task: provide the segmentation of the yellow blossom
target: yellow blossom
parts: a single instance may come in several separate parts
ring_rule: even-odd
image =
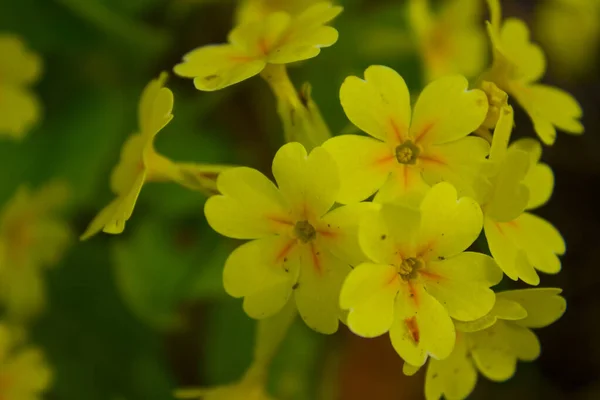
[[[437,400],[443,398],[457,400],[465,399],[475,388],[478,372],[493,381],[504,381],[512,377],[516,370],[517,361],[532,361],[538,358],[540,351],[540,343],[531,328],[541,328],[551,324],[561,317],[566,308],[565,299],[559,295],[562,290],[551,288],[506,291],[497,293],[496,304],[490,313],[481,319],[473,322],[456,324],[457,334],[456,345],[452,354],[444,360],[430,360],[427,368],[425,390],[426,400]],[[405,371],[412,375],[417,369],[405,365]]]
[[[28,400],[41,399],[43,395],[49,388],[52,382],[52,372],[46,362],[42,351],[36,347],[24,343],[24,335],[22,331],[14,328],[10,328],[4,324],[0,324],[0,398],[4,400]]]
[[[553,69],[567,79],[585,74],[594,68],[598,59],[598,50],[600,42],[600,2],[587,0],[553,0],[540,2],[536,9],[536,30],[541,41],[544,46],[553,65]]]
[[[28,50],[20,38],[10,34],[0,34],[0,135],[7,135],[15,139],[21,139],[39,119],[41,111],[39,101],[36,95],[31,91],[30,86],[38,80],[42,71],[42,62],[38,55]]]
[[[475,186],[484,215],[484,230],[491,254],[509,278],[515,280],[520,279],[529,284],[536,285],[540,283],[536,269],[546,273],[556,273],[562,268],[558,256],[565,253],[565,243],[559,232],[549,222],[526,211],[534,209],[546,203],[552,194],[554,180],[552,171],[548,165],[539,162],[541,155],[541,145],[535,139],[520,139],[507,148],[513,124],[513,108],[505,107],[496,126],[491,150],[489,171],[483,173],[488,175]]]
[[[321,48],[333,45],[338,40],[338,32],[333,28],[325,25],[341,12],[342,8],[327,2],[320,2],[293,17],[288,13],[280,11],[270,13],[262,19],[242,24],[234,28],[229,35],[227,44],[209,45],[198,48],[184,56],[184,62],[174,67],[175,73],[183,77],[192,78],[197,89],[205,91],[218,90],[257,75],[269,65],[282,65],[312,58],[319,54]]]
[[[110,183],[112,191],[117,197],[96,216],[80,238],[85,240],[101,231],[113,234],[119,234],[123,232],[126,222],[131,216],[141,189],[146,182],[160,182],[173,181],[191,189],[212,192],[216,190],[214,182],[218,173],[227,167],[218,165],[208,165],[188,163],[176,163],[156,152],[153,142],[156,134],[168,124],[173,117],[172,112],[174,99],[171,91],[164,86],[167,77],[167,73],[162,73],[159,78],[152,81],[145,88],[141,96],[138,113],[139,125],[139,132],[131,135],[122,147],[120,161],[112,172]]]
[[[293,16],[299,14],[306,9],[322,1],[323,0],[241,0],[236,10],[236,24],[239,25],[260,20],[264,18],[270,13],[280,11],[286,12]]]
[[[308,326],[322,333],[332,333],[337,330],[340,313],[338,298],[342,282],[352,266],[364,261],[364,257],[359,248],[356,232],[360,217],[370,209],[370,204],[363,203],[331,209],[338,194],[339,182],[335,162],[323,148],[317,147],[308,155],[300,143],[289,143],[280,148],[273,161],[273,174],[277,182],[278,188],[260,172],[249,168],[234,168],[222,173],[216,182],[221,195],[210,198],[204,207],[207,220],[213,229],[226,236],[239,239],[255,239],[237,248],[228,258],[224,272],[224,288],[231,296],[244,298],[243,308],[250,317],[261,319],[274,314],[282,308],[293,294],[299,312]]]
[[[491,23],[488,23],[488,31],[493,46],[494,62],[489,71],[484,75],[484,79],[495,83],[500,88],[516,99],[532,120],[536,133],[545,144],[549,145],[553,144],[556,138],[556,128],[571,134],[581,134],[585,131],[580,121],[582,110],[577,101],[568,93],[560,89],[543,84],[537,83],[544,75],[546,68],[546,61],[544,53],[538,45],[531,43],[529,30],[525,22],[516,18],[510,18],[502,22],[500,5],[498,0],[488,0],[491,11]]]
[[[20,187],[16,194],[4,207],[0,215],[0,300],[5,305],[9,318],[21,321],[29,318],[41,311],[45,302],[45,286],[43,276],[43,268],[56,264],[62,256],[72,238],[72,232],[67,222],[60,217],[59,210],[65,206],[68,196],[68,190],[65,184],[60,182],[53,182],[33,192],[25,186]]]
[[[479,18],[481,14],[481,2],[477,0],[455,0],[445,1],[441,10],[436,13],[432,12],[429,0],[410,0],[409,7],[410,22],[423,63],[426,81],[429,82],[446,75],[459,74],[469,77],[474,77],[483,70],[486,58],[486,43],[484,30],[479,26]]]
[[[402,206],[384,204],[379,214],[366,216],[359,227],[359,243],[371,262],[361,264],[354,268],[344,283],[340,297],[341,308],[348,310],[347,325],[355,333],[364,337],[374,337],[389,332],[392,344],[397,352],[407,363],[417,366],[423,365],[429,355],[437,359],[443,359],[449,356],[454,346],[455,330],[451,318],[467,322],[482,317],[492,309],[496,297],[490,287],[501,281],[502,273],[490,256],[465,251],[479,235],[482,225],[482,213],[475,200],[465,197],[458,199],[456,190],[448,183],[439,183],[429,190],[418,210]]]
[[[347,78],[340,89],[340,100],[346,114],[353,124],[371,136],[343,135],[330,139],[323,145],[334,157],[340,170],[341,186],[337,201],[343,203],[350,203],[363,200],[377,192],[376,201],[381,202],[402,200],[416,205],[430,185],[443,181],[449,181],[458,188],[461,193],[469,191],[470,181],[489,152],[489,144],[480,137],[467,136],[479,127],[486,117],[488,106],[486,95],[480,90],[467,90],[468,82],[463,76],[452,76],[441,78],[429,84],[419,96],[411,116],[411,107],[408,89],[402,77],[392,69],[382,66],[371,66],[366,70],[364,79],[353,76]]]

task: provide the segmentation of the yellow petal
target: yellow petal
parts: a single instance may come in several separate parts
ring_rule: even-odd
[[[514,290],[497,293],[498,299],[505,299],[516,302],[522,306],[527,312],[526,318],[520,319],[515,323],[530,328],[543,328],[553,323],[563,315],[567,306],[566,301],[560,294],[562,289],[552,288],[537,288],[533,289]]]
[[[141,169],[144,169],[143,158],[144,149],[148,143],[148,138],[140,134],[136,134],[130,136],[122,146],[119,163],[114,167],[111,174],[110,185],[112,192],[118,195],[121,195],[128,191],[137,178]]]
[[[353,269],[348,276],[343,285],[340,296],[340,304],[342,309],[349,310],[347,324],[351,331],[362,337],[375,337],[381,335],[390,329],[394,316],[395,299],[399,288],[399,277],[394,267],[390,265],[363,263]]]
[[[392,149],[384,143],[367,137],[355,135],[342,135],[327,140],[322,146],[328,151],[335,160],[337,165],[340,179],[340,189],[337,201],[343,204],[355,203],[364,200],[373,194],[383,185],[396,161]]]
[[[422,279],[428,293],[435,297],[445,307],[452,318],[461,321],[471,321],[482,317],[492,310],[495,300],[495,294],[489,287],[498,284],[502,278],[502,272],[491,257],[480,253],[466,252],[453,257],[440,261],[429,262],[419,275]]]
[[[526,111],[532,120],[536,132],[540,138],[545,144],[550,145],[554,143],[556,136],[556,128],[571,134],[578,135],[584,133],[584,128],[580,121],[582,114],[582,109],[578,102],[567,92],[554,87],[538,84],[526,86],[513,85],[512,93],[519,103]]]
[[[368,259],[360,247],[358,239],[358,231],[359,225],[362,219],[371,213],[375,213],[377,208],[373,203],[364,202],[347,205],[336,208],[325,215],[320,221],[320,225],[316,227],[319,241],[337,257],[347,262],[351,265],[355,266]]]
[[[273,183],[262,174],[256,170],[244,167],[230,169],[222,173],[217,180],[217,187],[223,195],[210,197],[206,202],[204,211],[208,222],[214,230],[226,236],[241,239],[251,239],[265,236],[272,233],[289,231],[293,226],[289,208],[285,199]]]
[[[314,242],[301,246],[300,253],[302,268],[294,292],[299,313],[306,324],[315,331],[327,334],[331,334],[337,331],[341,312],[339,302],[340,293],[343,281],[351,270],[350,265],[334,256],[323,246]]]
[[[554,176],[552,170],[547,164],[539,163],[542,153],[541,144],[536,139],[528,138],[521,138],[510,145],[511,149],[518,149],[524,151],[530,155],[530,168],[523,182],[529,191],[529,201],[527,205],[528,210],[542,206],[550,199],[554,186]]]
[[[164,71],[159,77],[148,84],[142,93],[139,106],[139,123],[142,135],[153,136],[169,123],[173,117],[172,112],[174,100],[173,94],[168,88],[164,87],[168,74]]]
[[[375,65],[366,69],[364,80],[353,76],[346,78],[340,89],[340,100],[346,114],[352,123],[368,134],[393,146],[400,144],[406,139],[411,118],[410,96],[404,79],[395,71],[389,67]]]
[[[515,280],[520,279],[531,285],[535,285],[539,284],[540,278],[531,264],[528,260],[525,252],[515,240],[514,229],[513,222],[503,223],[496,222],[486,217],[484,224],[485,234],[491,254],[499,266],[510,279]]]
[[[417,207],[421,202],[430,188],[423,178],[422,170],[419,166],[411,165],[397,164],[390,173],[387,179],[374,198],[374,202],[381,203],[389,203],[402,204],[413,207]]]
[[[141,171],[133,182],[129,190],[114,200],[107,206],[94,218],[80,238],[81,240],[85,240],[96,234],[101,230],[106,233],[115,234],[119,234],[123,232],[126,222],[131,216],[141,190],[145,181],[145,171]]]
[[[413,376],[419,371],[421,367],[414,366],[406,362],[404,362],[403,367],[403,374],[407,376]]]
[[[544,54],[542,50],[538,45],[531,43],[530,38],[529,30],[525,22],[516,18],[509,18],[504,21],[501,29],[499,38],[502,44],[503,52],[510,60],[516,68],[513,72],[513,78],[525,82],[532,82],[537,81],[543,77],[546,67],[546,62]]]
[[[2,82],[7,85],[24,85],[33,83],[38,80],[41,74],[43,66],[42,61],[38,55],[26,48],[25,44],[18,36],[10,34],[0,34],[0,54],[2,54],[2,63],[0,63],[0,76],[2,76]]]
[[[439,144],[453,141],[466,136],[477,129],[485,119],[488,109],[488,102],[485,93],[479,89],[468,90],[468,81],[461,75],[440,78],[427,86],[420,95],[414,109],[413,120],[410,130],[410,135],[416,143],[423,145],[431,143]]]
[[[437,400],[443,397],[450,400],[459,399],[465,399],[474,390],[477,380],[477,372],[468,354],[467,338],[463,335],[457,333],[455,346],[451,355],[447,358],[443,360],[430,359],[425,379],[425,396],[426,400]]]
[[[443,359],[449,356],[453,350],[455,339],[455,331],[453,323],[444,307],[424,289],[423,285],[404,282],[401,286],[396,300],[394,320],[390,330],[390,336],[392,344],[397,353],[407,362],[415,366],[420,366],[424,364],[430,354],[435,359]]]
[[[299,254],[295,245],[295,241],[284,237],[272,236],[243,244],[233,251],[227,260],[224,268],[223,277],[224,287],[228,294],[236,298],[244,297],[244,309],[251,318],[266,318],[281,310],[288,300],[292,293],[292,288],[298,278],[300,267]]]
[[[22,139],[38,120],[41,112],[41,107],[38,98],[27,89],[0,83],[0,136],[6,134],[15,139]]]
[[[503,107],[500,113],[498,121],[494,130],[493,138],[490,151],[489,159],[495,162],[502,162],[502,161],[506,154],[514,123],[514,112],[512,107],[507,105],[508,106]]]
[[[291,21],[291,16],[285,12],[277,11],[268,14],[260,20],[238,26],[233,29],[228,36],[228,40],[236,49],[244,49],[247,55],[251,55],[265,58],[272,50],[281,41],[283,36],[287,34]]]
[[[320,218],[332,207],[339,192],[339,180],[336,163],[332,156],[322,147],[315,147],[308,156],[304,147],[300,143],[294,142],[282,146],[276,154],[273,161],[273,174],[278,184],[281,193],[293,208],[297,218],[303,220]]]
[[[449,257],[463,251],[471,245],[481,232],[483,221],[481,209],[475,200],[465,197],[458,199],[456,190],[450,183],[439,183],[430,189],[420,206],[422,216],[419,245],[423,247],[424,257]]]
[[[415,237],[420,228],[421,218],[419,211],[406,207],[388,204],[381,206],[381,211],[369,214],[361,221],[359,229],[359,242],[362,249],[369,259],[382,264],[396,264],[402,261],[401,255],[414,253]]]
[[[266,62],[261,58],[257,58],[250,56],[245,52],[230,45],[213,45],[201,47],[187,54],[184,58],[183,63],[179,64],[174,67],[174,72],[178,75],[183,77],[194,78],[194,84],[198,90],[207,91],[215,91],[245,80],[258,74],[265,68]]]
[[[467,322],[459,321],[455,321],[455,326],[458,332],[474,332],[483,330],[495,324],[498,319],[509,320],[521,320],[527,317],[527,312],[524,307],[516,301],[511,300],[504,296],[500,296],[502,292],[496,294],[496,300],[492,309],[488,314],[476,320]]]

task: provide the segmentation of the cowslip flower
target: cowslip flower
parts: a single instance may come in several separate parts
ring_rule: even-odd
[[[40,399],[50,387],[52,382],[52,372],[45,359],[42,351],[38,348],[25,343],[24,332],[0,323],[0,398],[4,400],[21,400]]]
[[[509,379],[515,374],[518,361],[533,361],[539,357],[541,348],[538,338],[531,329],[542,328],[551,324],[560,318],[566,310],[566,301],[560,294],[562,290],[553,288],[540,288],[500,292],[496,294],[496,304],[490,313],[481,319],[473,322],[456,324],[457,338],[455,349],[449,357],[443,360],[430,360],[427,368],[425,384],[426,400],[451,399],[465,399],[475,388],[478,376],[478,372],[492,381],[501,382]],[[406,370],[411,374],[417,371],[409,366]]]
[[[72,239],[72,232],[67,222],[59,214],[60,209],[65,207],[68,197],[68,189],[64,183],[55,181],[34,191],[25,186],[20,187],[14,196],[9,200],[0,213],[0,300],[6,308],[7,314],[11,320],[24,321],[39,313],[45,304],[45,286],[43,276],[43,269],[56,264],[65,252]]]
[[[317,57],[321,48],[333,45],[338,40],[338,32],[333,28],[325,25],[341,12],[342,8],[323,1],[311,7],[294,17],[284,11],[272,12],[262,19],[237,26],[229,34],[227,44],[209,45],[198,48],[185,55],[182,63],[175,66],[174,71],[177,75],[194,79],[194,85],[198,90],[207,91],[218,90],[260,74],[268,65],[282,65]]]
[[[350,266],[363,261],[364,257],[359,248],[356,232],[359,218],[370,209],[370,204],[365,203],[339,207],[330,211],[337,195],[339,184],[335,162],[323,148],[317,147],[308,155],[300,143],[290,143],[281,147],[274,158],[272,169],[278,188],[258,170],[243,167],[227,170],[218,177],[217,186],[222,195],[210,197],[205,206],[205,215],[211,227],[222,235],[238,239],[255,239],[235,249],[226,261],[223,278],[225,290],[234,298],[244,297],[243,308],[250,317],[260,319],[277,313],[293,294],[298,311],[308,326],[319,332],[332,333],[337,330],[340,313],[338,298],[342,282],[350,270]]]
[[[468,82],[463,76],[443,77],[429,84],[419,96],[412,115],[408,89],[402,77],[396,71],[384,66],[370,66],[365,72],[365,80],[352,76],[345,80],[340,89],[340,100],[346,114],[352,123],[371,136],[341,135],[328,140],[323,146],[334,156],[340,170],[341,186],[337,201],[345,204],[363,200],[377,192],[376,201],[381,202],[403,200],[416,205],[430,185],[443,181],[449,181],[462,192],[469,192],[470,181],[489,152],[489,144],[479,137],[467,136],[481,125],[487,115],[488,105],[486,94],[480,90],[467,90]]]
[[[347,324],[351,331],[363,337],[375,337],[388,332],[393,346],[398,354],[409,364],[419,366],[424,364],[429,355],[437,359],[445,359],[453,350],[455,339],[455,329],[451,318],[463,321],[475,320],[482,317],[492,309],[496,297],[490,288],[501,280],[502,274],[491,257],[483,254],[465,251],[480,234],[482,226],[482,213],[475,200],[465,197],[458,199],[456,189],[444,181],[432,187],[427,193],[418,210],[403,206],[387,204],[382,205],[379,214],[365,216],[359,227],[359,243],[371,262],[363,263],[354,268],[345,281],[340,296],[340,306],[348,311]]]
[[[216,177],[226,166],[185,163],[176,163],[160,154],[155,150],[153,142],[155,137],[173,118],[172,110],[174,101],[172,92],[164,86],[167,77],[167,73],[162,73],[159,78],[151,81],[145,88],[140,99],[138,114],[139,124],[139,132],[131,135],[123,145],[119,162],[112,172],[110,183],[111,190],[117,196],[112,202],[100,211],[81,236],[81,240],[85,240],[101,231],[112,234],[119,234],[123,232],[126,222],[131,216],[141,189],[146,182],[160,182],[173,181],[193,190],[205,191],[211,193],[215,191],[214,184]]]
[[[540,3],[536,8],[536,29],[538,36],[552,63],[553,69],[559,73],[565,78],[579,77],[593,69],[598,58],[598,49],[600,42],[600,2],[585,0],[554,0]]]
[[[502,113],[495,129],[490,157],[491,167],[487,177],[476,185],[478,194],[477,198],[484,212],[484,230],[491,254],[508,277],[514,280],[520,279],[531,285],[538,285],[540,280],[537,270],[551,274],[559,272],[561,265],[558,255],[563,255],[566,249],[564,240],[555,227],[545,220],[528,212],[546,203],[551,196],[554,184],[553,172],[548,165],[539,162],[541,155],[541,145],[534,139],[520,139],[507,148],[513,125],[513,112],[511,107],[506,107]]]
[[[479,26],[479,18],[481,14],[481,4],[479,0],[453,0],[444,2],[442,9],[436,13],[432,12],[429,0],[410,0],[409,7],[409,19],[423,63],[426,81],[429,82],[446,75],[460,74],[470,78],[475,76],[482,72],[486,59],[486,39],[484,30]]]
[[[37,96],[30,90],[30,86],[38,80],[42,71],[42,61],[38,55],[28,50],[20,38],[10,34],[0,34],[0,72],[0,135],[6,135],[15,139],[21,139],[39,119],[41,110],[40,104]]]
[[[491,14],[491,23],[488,23],[488,32],[492,42],[494,59],[492,66],[489,71],[484,74],[484,79],[495,83],[500,88],[516,99],[532,120],[536,133],[545,144],[549,145],[553,144],[556,138],[556,128],[571,134],[578,135],[584,133],[584,128],[580,121],[582,110],[577,101],[568,93],[558,88],[538,83],[545,73],[546,67],[545,55],[539,46],[530,42],[530,35],[528,27],[523,21],[516,18],[510,18],[501,23],[501,9],[498,0],[488,0]]]

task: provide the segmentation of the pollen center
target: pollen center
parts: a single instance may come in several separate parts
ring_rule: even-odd
[[[398,146],[397,146],[395,151],[396,155],[397,161],[402,164],[415,164],[420,152],[419,148],[410,140],[406,140],[405,142]]]
[[[316,235],[316,231],[314,227],[306,220],[302,221],[298,221],[294,227],[294,232],[297,238],[301,240],[303,243],[307,243],[315,239]]]
[[[423,263],[421,259],[412,257],[403,260],[398,269],[398,272],[402,279],[407,280],[411,279],[415,277],[417,271],[422,267]]]

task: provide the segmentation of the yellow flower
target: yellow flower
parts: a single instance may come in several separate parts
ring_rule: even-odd
[[[280,65],[313,58],[319,54],[321,48],[333,45],[338,40],[338,32],[333,28],[325,25],[341,12],[342,8],[323,1],[311,7],[294,17],[283,11],[270,13],[265,18],[237,26],[230,32],[227,44],[204,46],[194,50],[184,56],[184,62],[174,67],[175,73],[183,77],[194,78],[194,83],[197,89],[205,91],[218,90],[257,75],[270,64]]]
[[[138,113],[139,123],[139,132],[131,135],[122,147],[120,160],[117,166],[113,169],[110,182],[112,191],[117,197],[96,216],[80,239],[85,240],[101,231],[112,234],[119,234],[123,232],[126,222],[131,216],[141,189],[146,182],[159,182],[174,181],[190,189],[211,192],[215,192],[214,182],[218,173],[227,167],[218,165],[207,165],[188,163],[176,163],[156,152],[153,142],[156,134],[168,124],[173,117],[172,112],[174,99],[171,91],[164,86],[167,77],[167,73],[162,73],[159,78],[152,81],[145,88],[141,96]]]
[[[444,2],[443,8],[435,16],[430,8],[429,0],[410,0],[409,7],[410,23],[423,61],[426,81],[429,82],[446,75],[459,74],[469,77],[474,77],[483,70],[486,58],[486,42],[485,34],[479,25],[479,18],[481,14],[481,5],[479,0],[453,0]]]
[[[509,18],[501,24],[501,12],[498,0],[488,0],[491,11],[491,23],[488,23],[488,30],[494,50],[494,61],[490,70],[484,75],[484,79],[493,82],[510,95],[515,98],[528,114],[532,121],[537,134],[544,143],[548,145],[553,144],[556,138],[556,128],[571,134],[580,134],[584,133],[584,127],[579,120],[582,115],[582,109],[576,100],[569,94],[561,89],[537,83],[544,75],[546,68],[546,61],[544,53],[540,47],[530,42],[529,29],[523,21],[515,18]]]
[[[29,51],[19,37],[8,34],[0,34],[0,90],[0,135],[7,135],[15,139],[21,139],[39,119],[40,112],[40,105],[37,96],[28,88],[39,79],[42,69],[42,62],[38,55]]]
[[[269,14],[273,12],[282,11],[286,12],[293,16],[297,15],[308,8],[322,1],[323,0],[241,0],[236,10],[236,24],[241,25],[246,23],[258,21],[263,19]]]
[[[491,257],[480,253],[464,252],[480,234],[482,225],[482,213],[475,200],[465,197],[458,199],[456,191],[449,183],[439,183],[431,188],[417,210],[401,206],[384,204],[379,214],[365,217],[359,228],[359,244],[372,262],[361,264],[353,269],[344,283],[340,297],[340,306],[349,311],[347,325],[355,333],[364,337],[375,337],[389,331],[392,344],[399,355],[411,365],[422,366],[429,355],[441,360],[449,356],[454,346],[455,330],[451,318],[467,322],[482,317],[492,309],[495,299],[494,292],[489,288],[501,280],[502,274]]]
[[[584,74],[594,68],[597,58],[600,39],[600,3],[596,1],[582,0],[553,0],[539,3],[536,9],[536,28],[538,35],[552,62],[553,68],[567,79]]]
[[[65,206],[68,195],[68,190],[64,183],[53,182],[34,192],[24,186],[20,187],[16,194],[4,207],[0,215],[0,299],[5,306],[9,317],[18,320],[26,320],[41,311],[45,301],[45,287],[42,272],[43,268],[56,264],[62,256],[72,238],[72,232],[66,221],[58,215],[59,209]]]
[[[273,161],[273,174],[278,184],[278,188],[260,172],[249,168],[234,168],[222,173],[216,183],[222,195],[209,198],[204,209],[211,228],[223,235],[239,239],[257,239],[240,246],[229,256],[224,269],[224,289],[235,298],[244,297],[243,308],[251,318],[265,318],[278,312],[293,294],[299,312],[308,326],[321,333],[332,333],[337,330],[340,313],[338,298],[342,282],[351,267],[365,259],[359,248],[356,232],[359,218],[370,209],[370,204],[363,203],[331,209],[338,192],[339,182],[334,161],[323,148],[317,147],[308,155],[300,143],[289,143],[280,148]]]
[[[458,188],[461,193],[469,190],[471,177],[475,176],[480,164],[489,153],[489,144],[482,138],[467,136],[481,125],[487,115],[488,105],[485,93],[479,90],[467,91],[468,81],[462,76],[445,77],[430,83],[419,96],[412,115],[408,89],[402,77],[392,69],[382,66],[371,66],[365,72],[365,80],[352,76],[346,79],[340,90],[341,103],[346,114],[352,123],[371,136],[343,135],[330,139],[323,145],[335,158],[340,170],[341,188],[337,201],[345,204],[363,200],[379,190],[376,198],[378,202],[394,201],[398,199],[417,204],[430,185],[442,181],[449,181]]]
[[[548,165],[539,162],[541,155],[541,145],[535,139],[522,139],[515,142],[507,149],[513,122],[512,108],[506,107],[501,115],[495,130],[490,158],[491,164],[489,175],[477,185],[478,199],[484,213],[484,230],[491,254],[508,277],[514,280],[520,279],[529,284],[536,285],[540,283],[536,269],[546,273],[556,273],[562,268],[558,256],[565,253],[565,243],[559,232],[549,222],[526,211],[534,209],[546,203],[549,199],[553,190],[554,180],[552,171]]]
[[[41,399],[43,394],[48,390],[52,382],[52,373],[44,358],[42,351],[40,349],[24,343],[23,333],[15,329],[11,329],[4,324],[0,324],[0,398],[4,400],[22,400]]]
[[[468,323],[456,323],[457,337],[455,349],[446,360],[430,360],[427,370],[425,386],[426,400],[437,400],[443,397],[447,399],[465,399],[475,388],[478,372],[494,381],[504,381],[512,377],[516,370],[517,361],[532,361],[538,358],[540,351],[540,343],[531,328],[541,328],[551,324],[560,318],[566,309],[566,300],[560,296],[561,289],[545,288],[508,291],[497,293],[496,304],[491,312],[482,319]],[[412,374],[416,370],[409,365],[405,370]]]

